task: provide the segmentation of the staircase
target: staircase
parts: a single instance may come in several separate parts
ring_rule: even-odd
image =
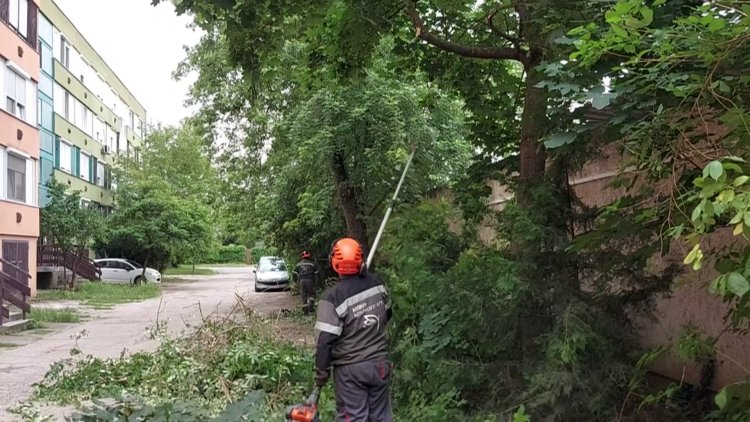
[[[30,274],[19,267],[4,259],[0,258],[0,262],[2,265],[2,270],[0,270],[0,327],[6,328],[25,323],[27,313],[31,312],[31,306],[29,303],[29,299],[31,292],[27,279],[31,278]]]
[[[96,266],[94,261],[80,254],[72,252],[64,253],[59,247],[46,245],[39,245],[37,258],[38,262],[38,267],[65,268],[74,273],[79,277],[89,280],[99,280],[101,277],[101,270]]]

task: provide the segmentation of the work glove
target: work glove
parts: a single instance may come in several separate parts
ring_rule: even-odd
[[[324,369],[316,368],[315,371],[314,381],[316,386],[319,387],[324,387],[328,380],[330,375],[330,371],[328,369]]]

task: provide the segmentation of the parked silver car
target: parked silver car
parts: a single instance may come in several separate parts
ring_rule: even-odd
[[[282,258],[267,256],[259,258],[257,268],[253,271],[255,276],[254,287],[256,292],[264,291],[272,289],[285,289],[289,288],[290,277],[286,263]]]
[[[143,271],[143,266],[134,261],[126,259],[107,258],[94,260],[96,265],[102,272],[101,279],[103,282],[119,284],[140,284],[145,282],[152,283],[160,283],[162,276],[158,270],[151,268],[146,268],[145,275]]]

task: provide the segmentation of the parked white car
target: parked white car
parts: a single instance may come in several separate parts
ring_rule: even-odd
[[[266,291],[273,289],[288,289],[290,278],[286,263],[283,259],[278,257],[264,256],[259,259],[257,268],[253,271],[255,276],[254,285],[255,292]]]
[[[144,282],[143,275],[143,266],[132,260],[124,259],[107,258],[94,260],[96,265],[102,272],[101,279],[103,282],[119,284],[140,284]],[[146,268],[145,275],[145,282],[152,283],[161,283],[161,276],[160,272],[152,268]]]

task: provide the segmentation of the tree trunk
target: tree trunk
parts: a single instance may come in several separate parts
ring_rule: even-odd
[[[146,277],[145,275],[149,259],[148,254],[144,260],[141,276],[141,284],[145,284],[146,282]]]
[[[541,61],[541,54],[532,54],[532,60],[525,66],[526,70],[524,105],[521,119],[520,148],[520,177],[523,182],[530,181],[544,175],[546,154],[541,140],[545,133],[547,104],[547,95],[543,88],[535,87],[545,76],[535,68]]]
[[[358,240],[364,245],[368,244],[366,225],[362,219],[362,214],[358,200],[361,193],[361,190],[351,185],[348,175],[343,157],[338,152],[333,155],[331,163],[334,179],[335,188],[346,223],[348,236]]]

